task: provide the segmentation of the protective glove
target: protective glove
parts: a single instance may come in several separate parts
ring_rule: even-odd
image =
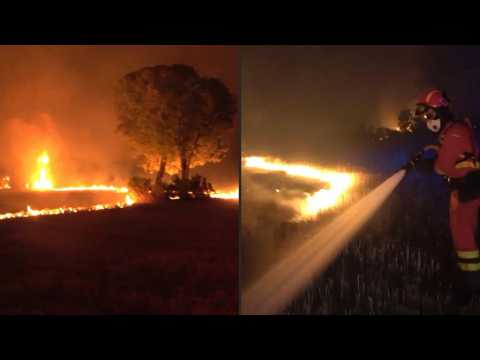
[[[409,171],[415,168],[420,161],[423,160],[423,150],[417,153],[412,156],[408,163],[403,166],[402,169]]]

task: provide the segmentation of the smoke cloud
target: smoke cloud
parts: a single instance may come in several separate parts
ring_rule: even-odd
[[[409,105],[428,83],[424,67],[425,49],[414,46],[317,46],[291,47],[254,47],[244,50],[243,75],[243,125],[242,148],[249,154],[273,154],[291,161],[315,161],[319,163],[334,162],[337,156],[350,151],[359,129],[369,125],[378,126],[394,126],[399,111]]]

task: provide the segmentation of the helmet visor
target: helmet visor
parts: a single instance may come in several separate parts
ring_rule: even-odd
[[[430,120],[434,120],[437,116],[435,109],[427,105],[423,104],[417,104],[417,106],[414,115],[416,121],[420,121],[425,122]]]

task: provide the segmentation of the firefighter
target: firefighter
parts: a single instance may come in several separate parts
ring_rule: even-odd
[[[480,255],[478,246],[475,238],[478,219],[478,211],[480,207],[480,194],[475,190],[480,188],[480,169],[473,128],[469,120],[456,121],[451,110],[451,103],[444,91],[434,89],[429,91],[422,95],[417,104],[415,112],[416,120],[421,122],[431,131],[438,134],[438,145],[429,145],[423,150],[434,150],[438,153],[432,167],[436,173],[444,177],[448,182],[450,189],[449,223],[457,258],[460,280],[455,284],[452,301],[456,305],[464,306],[469,302],[473,294],[480,291]],[[419,159],[418,153],[411,161],[410,166],[414,166]]]

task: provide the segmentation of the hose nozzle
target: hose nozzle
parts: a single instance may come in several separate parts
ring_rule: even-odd
[[[424,151],[425,150],[423,150],[414,154],[410,159],[407,164],[406,164],[400,169],[404,169],[408,171],[414,169],[419,162],[423,159]]]

